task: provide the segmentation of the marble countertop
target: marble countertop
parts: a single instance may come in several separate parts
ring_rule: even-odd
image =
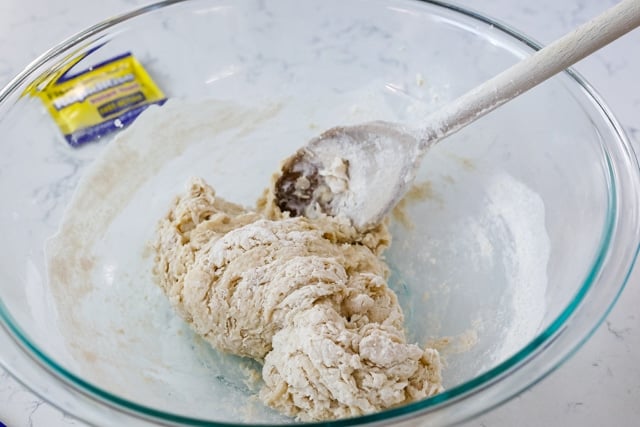
[[[618,303],[591,339],[567,362],[541,382],[504,405],[465,424],[466,427],[517,426],[635,426],[640,418],[640,366],[640,315],[637,308],[640,297],[640,268],[636,268]],[[0,5],[0,86],[4,85],[31,60],[58,41],[102,19],[148,3],[142,0],[104,0],[99,2],[79,0],[1,0]],[[621,122],[636,148],[640,152],[640,54],[640,29],[577,64],[576,68],[600,93]],[[458,4],[470,7],[505,22],[543,43],[553,40],[616,2],[612,0],[542,0],[535,2],[520,0],[457,0]],[[75,420],[42,401],[0,369],[0,422],[12,427],[54,427],[85,426],[82,422]]]

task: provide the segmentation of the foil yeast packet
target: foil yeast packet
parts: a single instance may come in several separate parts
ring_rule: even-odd
[[[34,82],[27,91],[31,95],[39,97],[71,146],[76,147],[127,126],[145,109],[152,104],[162,105],[166,100],[165,95],[140,63],[131,53],[127,52],[75,73],[70,71],[85,55],[73,61],[60,70],[46,75]]]

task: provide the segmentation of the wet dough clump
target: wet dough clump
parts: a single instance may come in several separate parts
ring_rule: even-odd
[[[177,198],[159,225],[155,242],[156,256],[155,268],[159,283],[178,313],[203,337],[219,350],[255,359],[263,363],[263,386],[259,396],[268,405],[286,414],[306,421],[358,416],[420,399],[441,392],[440,360],[436,350],[406,343],[403,314],[395,294],[386,284],[388,269],[381,256],[390,239],[385,223],[363,233],[356,230],[345,220],[329,217],[313,219],[283,215],[274,204],[272,193],[267,193],[254,212],[217,197],[213,189],[201,179],[192,179],[186,193]]]

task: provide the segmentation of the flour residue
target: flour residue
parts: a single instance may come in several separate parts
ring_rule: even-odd
[[[541,326],[546,310],[545,300],[547,280],[546,263],[550,254],[550,244],[545,225],[545,212],[544,203],[540,196],[523,184],[507,174],[496,174],[487,191],[487,215],[491,217],[504,226],[493,230],[498,233],[505,233],[497,237],[511,244],[505,246],[503,259],[506,275],[512,284],[509,288],[510,294],[504,296],[505,302],[509,304],[511,309],[511,317],[502,325],[505,334],[500,350],[494,354],[494,360],[501,361],[512,355],[526,345],[536,334]],[[494,250],[482,233],[477,233],[481,256],[491,260]]]

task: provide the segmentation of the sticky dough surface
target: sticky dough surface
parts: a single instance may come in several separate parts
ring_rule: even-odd
[[[216,349],[262,361],[264,385],[259,395],[265,404],[300,420],[325,420],[366,414],[430,396],[442,390],[438,351],[406,343],[403,314],[395,294],[386,284],[388,269],[381,256],[390,239],[385,223],[363,234],[340,219],[325,217],[310,220],[303,217],[287,218],[270,202],[272,194],[267,193],[253,212],[217,197],[213,189],[201,179],[193,179],[184,195],[179,196],[159,224],[156,243],[156,273],[159,283],[178,313]]]

